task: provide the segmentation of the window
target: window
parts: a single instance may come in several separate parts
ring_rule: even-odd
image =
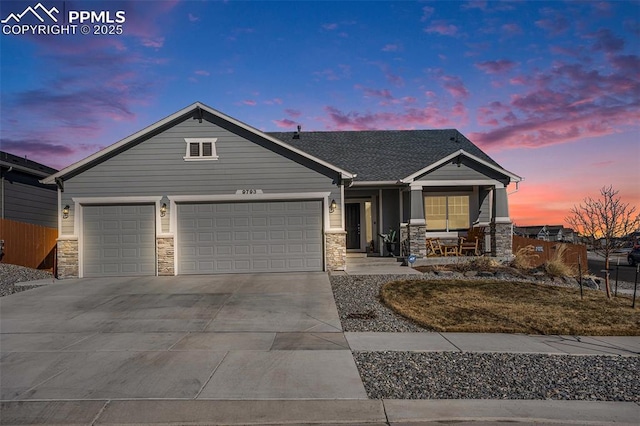
[[[215,147],[216,138],[185,138],[186,146],[186,152],[184,160],[188,161],[205,160],[217,160],[218,158]]]
[[[440,195],[438,196],[425,196],[424,201],[427,231],[444,231],[468,229],[470,225],[469,204],[469,195]]]

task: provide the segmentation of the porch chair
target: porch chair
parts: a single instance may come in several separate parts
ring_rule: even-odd
[[[427,255],[428,257],[437,256],[443,256],[444,254],[440,241],[438,238],[426,238]]]
[[[480,256],[480,245],[481,241],[484,237],[484,227],[480,227],[474,228],[473,227],[468,230],[467,237],[460,237],[459,251],[460,255],[465,255],[470,254],[476,256]]]

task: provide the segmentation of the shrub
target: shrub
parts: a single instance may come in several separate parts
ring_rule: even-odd
[[[539,255],[535,254],[535,247],[532,245],[528,245],[520,248],[516,251],[514,258],[511,263],[511,266],[519,270],[528,270],[533,268],[534,259],[538,259]]]
[[[545,263],[545,270],[549,275],[558,277],[565,276],[576,276],[577,274],[574,268],[565,263],[564,258],[564,253],[566,250],[566,245],[561,244],[555,252],[550,260]]]

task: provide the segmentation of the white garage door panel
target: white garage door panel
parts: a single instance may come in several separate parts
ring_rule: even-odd
[[[187,204],[178,204],[178,265],[180,274],[307,271],[321,271],[323,267],[322,234],[322,201],[284,201],[278,202]]]
[[[129,205],[125,206],[83,206],[83,272],[85,277],[155,275],[156,269],[155,244],[155,210],[153,205]]]

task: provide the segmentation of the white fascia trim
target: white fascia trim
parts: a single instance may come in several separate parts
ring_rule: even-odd
[[[351,186],[354,187],[359,187],[380,186],[395,186],[403,184],[403,182],[399,181],[354,181]]]
[[[461,180],[457,181],[447,180],[423,181],[413,181],[410,185],[410,189],[426,189],[430,187],[437,187],[472,186],[493,186],[497,188],[504,188],[504,184],[496,180],[487,179],[485,180]]]
[[[122,196],[118,197],[73,197],[72,200],[75,203],[83,205],[90,204],[128,204],[151,203],[157,203],[161,201],[162,197],[160,196]]]
[[[511,219],[508,217],[494,217],[492,221],[496,223],[505,224],[512,223]]]
[[[514,182],[519,182],[523,180],[523,178],[508,171],[507,170],[488,162],[461,149],[426,167],[412,174],[401,180],[403,183],[411,183],[419,176],[424,174],[440,166],[447,163],[460,155],[462,155],[470,159],[507,176]]]
[[[275,200],[326,199],[330,196],[331,192],[312,192],[310,193],[273,193],[251,194],[234,194],[212,195],[170,195],[166,197],[173,203],[200,202],[219,202],[228,201]]]
[[[55,179],[65,175],[94,161],[161,127],[182,116],[198,108],[238,126],[291,151],[339,173],[343,179],[353,179],[357,175],[330,164],[266,134],[248,125],[230,117],[200,102],[196,102],[139,131],[117,142],[78,162],[73,164],[58,172],[40,181],[45,184],[51,184],[55,183]]]

